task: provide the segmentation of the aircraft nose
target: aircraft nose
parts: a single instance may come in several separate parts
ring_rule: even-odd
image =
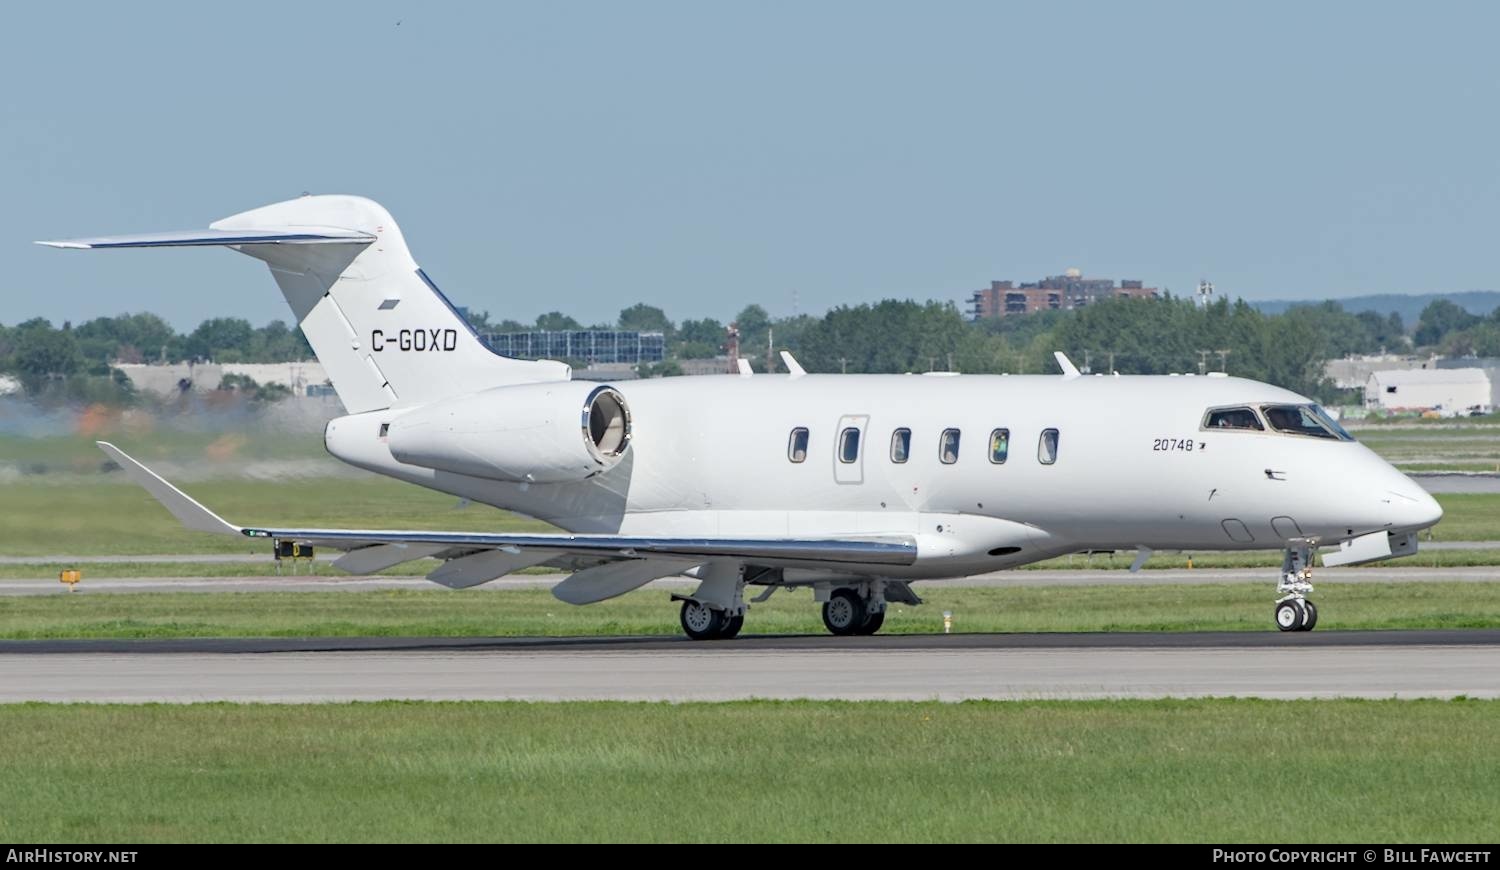
[[[1396,490],[1391,490],[1386,497],[1394,514],[1394,525],[1398,528],[1409,530],[1419,530],[1428,528],[1440,522],[1444,512],[1440,504],[1429,494],[1413,481],[1407,478],[1408,485]]]

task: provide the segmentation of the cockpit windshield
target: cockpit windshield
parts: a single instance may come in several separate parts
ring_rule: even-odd
[[[1297,435],[1345,441],[1355,440],[1327,411],[1315,404],[1309,405],[1268,405],[1262,407],[1266,420],[1275,431]]]

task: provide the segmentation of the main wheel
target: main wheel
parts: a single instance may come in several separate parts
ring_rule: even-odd
[[[1305,619],[1300,629],[1302,631],[1309,631],[1313,630],[1317,623],[1318,615],[1315,605],[1309,600],[1303,599],[1303,605],[1305,612]]]
[[[1278,604],[1275,611],[1275,619],[1278,629],[1284,632],[1301,630],[1301,626],[1307,617],[1299,599],[1288,599]]]
[[[872,613],[868,613],[865,621],[856,633],[860,635],[872,635],[878,632],[882,626],[885,618],[885,611]]]
[[[726,625],[727,619],[723,611],[715,610],[697,601],[687,600],[682,604],[680,620],[685,633],[694,640],[702,640],[715,639],[720,637]]]
[[[824,603],[822,613],[823,620],[828,630],[835,635],[850,635],[858,633],[866,621],[867,609],[863,598],[850,589],[841,588],[833,591],[829,601]]]
[[[743,613],[725,619],[724,624],[716,639],[731,639],[737,636],[743,626],[745,617]]]

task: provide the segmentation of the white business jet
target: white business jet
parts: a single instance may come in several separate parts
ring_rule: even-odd
[[[604,385],[574,380],[564,363],[509,359],[490,352],[417,265],[388,211],[367,198],[304,196],[227,217],[202,230],[44,242],[63,249],[222,245],[266,262],[348,413],[326,425],[328,452],[361,469],[549,521],[566,534],[515,534],[240,526],[226,521],[108,443],[99,446],[185,525],[196,530],[341,549],[337,567],[361,575],[426,557],[443,561],[427,578],[454,589],[484,584],[529,565],[572,571],[553,593],[573,605],[602,601],[667,576],[697,579],[695,592],[681,597],[681,625],[695,639],[733,638],[744,624],[747,586],[763,587],[758,602],[780,588],[810,587],[835,635],[877,632],[890,602],[919,603],[912,581],[973,575],[1082,551],[1135,549],[1137,570],[1153,550],[1284,550],[1274,621],[1282,631],[1310,630],[1318,615],[1307,595],[1313,552],[1325,546],[1324,565],[1356,564],[1414,553],[1417,531],[1438,523],[1443,510],[1423,489],[1355,440],[1311,399],[1263,383],[1220,376],[1084,376],[1060,353],[1061,376],[818,375],[783,354],[789,375],[692,376]]]

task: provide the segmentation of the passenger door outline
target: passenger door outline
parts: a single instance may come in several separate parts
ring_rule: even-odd
[[[842,485],[858,485],[864,482],[863,466],[869,448],[867,434],[869,415],[847,415],[840,417],[833,434],[834,440],[832,454],[834,477],[836,483]],[[840,462],[840,450],[844,430],[852,428],[859,430],[859,450],[855,461],[851,463]]]

